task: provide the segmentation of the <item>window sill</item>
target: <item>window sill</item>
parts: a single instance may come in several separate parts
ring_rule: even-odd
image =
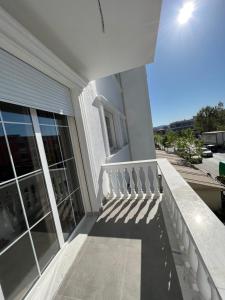
[[[122,148],[116,149],[115,148],[115,152],[111,154],[111,155],[106,158],[106,162],[110,162],[116,158],[118,155],[118,157],[122,155],[124,151],[125,152],[128,151],[129,145],[130,144],[128,144],[124,145]]]

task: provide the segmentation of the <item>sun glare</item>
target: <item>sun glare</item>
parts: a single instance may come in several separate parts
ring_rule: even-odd
[[[193,12],[195,8],[194,2],[190,1],[185,3],[184,3],[182,7],[179,12],[178,18],[177,19],[179,24],[183,25],[184,24],[188,22],[188,21],[192,16]]]

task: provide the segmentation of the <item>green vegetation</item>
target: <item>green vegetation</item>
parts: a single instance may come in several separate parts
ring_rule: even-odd
[[[159,134],[155,134],[155,141],[156,147],[160,149],[167,150],[167,152],[169,148],[173,148],[174,152],[178,154],[178,155],[191,163],[200,163],[201,161],[201,154],[202,150],[201,149],[203,145],[203,142],[195,137],[195,136],[192,129],[187,129],[180,132],[181,133],[176,133],[172,131],[168,131],[167,133],[163,135]]]
[[[207,106],[200,109],[196,116],[194,124],[195,129],[199,132],[204,132],[220,130],[225,130],[225,111],[223,102],[219,102],[218,105],[214,106]]]

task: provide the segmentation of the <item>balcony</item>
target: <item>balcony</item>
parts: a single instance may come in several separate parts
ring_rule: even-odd
[[[102,207],[102,211],[88,235],[86,240],[58,292],[55,299],[174,299],[203,299],[208,300],[225,299],[225,227],[166,159],[135,161],[122,163],[108,164],[102,166],[102,190],[106,200]],[[176,243],[178,249],[173,249]],[[177,255],[179,263],[175,260]]]

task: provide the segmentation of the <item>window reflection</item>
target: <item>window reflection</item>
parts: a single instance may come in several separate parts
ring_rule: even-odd
[[[53,126],[49,126],[41,125],[41,130],[44,146],[46,153],[48,164],[51,165],[58,162],[62,161],[62,157],[61,155],[59,143],[58,136],[56,129],[57,128]]]
[[[79,187],[79,183],[77,173],[75,164],[75,160],[73,159],[66,161],[65,164],[66,171],[67,177],[70,193],[72,192]]]
[[[30,115],[29,108],[24,107],[12,104],[1,102],[0,104],[0,108],[2,112],[3,121],[11,122],[30,123],[31,123],[31,119]]]
[[[17,238],[24,232],[27,230],[27,229],[23,212],[22,207],[17,188],[15,181],[4,185],[0,187],[0,196],[1,194],[0,201],[0,251],[2,250]]]
[[[9,143],[17,175],[18,176],[28,173],[41,168],[35,139],[32,125],[16,124],[5,124],[6,131],[8,138]]]
[[[52,125],[56,125],[55,124],[54,114],[49,112],[43,111],[39,111],[37,112],[38,116],[38,119],[40,124]]]
[[[53,166],[49,168],[53,186],[54,191],[57,203],[61,202],[62,200],[66,198],[66,197],[69,193],[66,179],[65,168],[63,163],[59,163],[59,164]]]
[[[73,153],[72,144],[71,142],[69,128],[67,127],[58,127],[59,136],[61,147],[62,152],[64,160],[68,159],[73,157]]]
[[[65,115],[55,114],[54,113],[56,122],[57,125],[68,126],[67,117]]]
[[[25,295],[31,287],[38,276],[38,272],[29,236],[30,235],[26,234],[10,248],[0,256],[0,280],[2,289],[6,300],[21,300]]]
[[[14,176],[14,175],[10,159],[7,147],[6,142],[3,131],[2,124],[0,124],[0,182],[4,182],[5,181],[13,178]]]
[[[50,211],[50,205],[48,196],[44,179],[42,172],[41,173],[35,174],[30,175],[24,178],[19,180],[19,185],[21,190],[23,201],[25,207],[28,220],[30,226],[31,226],[36,223],[36,222]]]
[[[84,215],[85,214],[83,205],[82,200],[82,198],[81,193],[79,188],[78,190],[71,195],[71,198],[74,211],[76,221],[78,224],[83,217]]]
[[[75,223],[74,219],[73,210],[71,204],[70,198],[61,203],[58,207],[59,216],[61,223],[64,238],[65,242],[74,229],[75,227]]]
[[[38,260],[41,269],[42,271],[59,250],[59,245],[56,233],[55,226],[53,221],[52,214],[50,214],[41,221],[36,226],[31,229],[32,237]]]

